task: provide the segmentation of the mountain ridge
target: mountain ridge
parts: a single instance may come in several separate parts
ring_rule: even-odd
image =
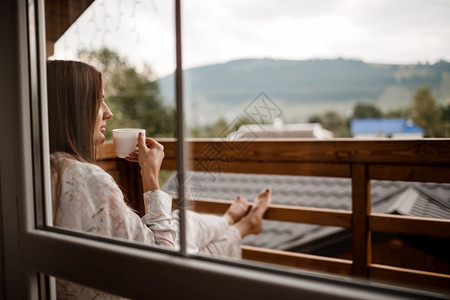
[[[201,66],[185,70],[184,75],[185,98],[188,110],[195,110],[195,115],[207,114],[211,120],[205,120],[206,124],[214,118],[209,114],[231,118],[242,108],[242,104],[251,101],[260,93],[263,92],[282,105],[287,113],[285,117],[289,120],[296,121],[307,118],[307,114],[320,112],[320,106],[342,104],[341,110],[349,110],[352,105],[359,102],[370,102],[386,110],[404,106],[407,102],[411,102],[416,88],[426,84],[430,86],[437,101],[441,103],[450,98],[450,62],[440,61],[433,64],[410,64],[406,65],[396,64],[367,63],[360,60],[353,60],[340,58],[332,59],[288,60],[263,58],[244,58],[216,64]],[[174,79],[173,74],[159,80],[161,92],[165,101],[170,102],[174,100]]]

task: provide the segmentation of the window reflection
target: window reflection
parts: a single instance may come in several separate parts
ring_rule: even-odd
[[[349,145],[358,139],[421,139],[425,137],[450,137],[448,115],[450,94],[448,90],[450,67],[448,54],[442,51],[447,34],[442,28],[448,25],[448,5],[421,1],[379,1],[371,3],[340,0],[320,1],[216,1],[184,0],[183,53],[185,81],[186,131],[189,138],[210,138],[204,142],[197,141],[188,155],[192,173],[186,175],[186,183],[196,209],[204,211],[203,204],[213,198],[209,210],[220,206],[220,199],[232,199],[238,195],[251,201],[256,187],[266,184],[273,189],[273,205],[266,215],[262,233],[243,238],[243,257],[277,263],[299,259],[301,267],[310,264],[318,271],[321,258],[307,263],[302,253],[322,255],[341,259],[331,260],[327,273],[337,263],[340,274],[357,270],[358,261],[366,264],[398,260],[398,256],[385,259],[386,248],[378,248],[380,235],[373,234],[374,260],[361,250],[366,246],[357,231],[361,229],[354,216],[362,212],[344,212],[339,210],[351,210],[354,203],[365,203],[366,185],[352,178],[355,156],[365,150],[352,146],[341,153],[334,149],[336,138],[349,138]],[[389,212],[387,196],[394,191],[382,182],[374,182],[372,212]],[[268,223],[292,217],[297,223]],[[435,260],[430,265],[437,266],[442,254],[435,250]],[[306,180],[294,180],[289,176],[307,175]],[[440,201],[440,213],[445,215],[445,201]],[[395,157],[394,152],[386,152],[383,159]],[[409,192],[404,203],[413,202]],[[401,266],[414,268],[418,265],[405,263]],[[339,163],[350,162],[346,167],[339,169]],[[367,157],[363,163],[373,163],[372,157]],[[424,46],[423,40],[436,41],[434,45],[428,43]],[[329,227],[324,226],[331,220],[337,221]],[[423,213],[427,208],[416,206]],[[322,165],[316,161],[333,162]],[[288,250],[281,255],[276,250]],[[434,267],[425,270],[444,270]],[[336,158],[327,160],[328,154]],[[389,173],[387,165],[382,171]],[[169,96],[171,91],[162,90]],[[427,122],[425,115],[432,116]],[[334,209],[329,215],[327,209]]]

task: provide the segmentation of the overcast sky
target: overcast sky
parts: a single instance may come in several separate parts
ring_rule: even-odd
[[[182,4],[183,10],[183,60],[185,68],[228,61],[233,59],[246,58],[304,59],[341,57],[379,63],[433,63],[440,59],[450,60],[450,0],[262,0],[183,0]],[[97,48],[105,46],[115,49],[137,67],[143,63],[150,65],[158,76],[165,76],[175,70],[174,13],[173,1],[163,0],[97,0],[55,45],[55,58],[73,58],[78,48]]]

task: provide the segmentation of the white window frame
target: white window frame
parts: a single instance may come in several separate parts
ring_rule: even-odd
[[[406,290],[364,283],[353,280],[299,271],[289,273],[282,270],[269,270],[254,264],[238,263],[163,253],[69,235],[36,228],[35,200],[43,190],[34,186],[35,180],[43,180],[47,187],[49,178],[48,161],[33,154],[33,125],[29,119],[33,108],[30,99],[35,96],[30,88],[40,91],[39,97],[45,98],[45,89],[40,90],[30,75],[36,66],[32,62],[34,54],[41,66],[45,66],[43,0],[2,0],[0,11],[2,22],[0,33],[3,45],[0,50],[1,75],[0,89],[2,96],[0,112],[0,128],[5,129],[1,134],[0,171],[1,186],[0,241],[1,268],[0,283],[0,299],[35,299],[54,298],[54,294],[44,295],[45,283],[37,274],[42,273],[76,282],[112,293],[135,299],[145,298],[186,299],[197,297],[209,299],[228,299],[232,298],[249,299],[290,299],[300,297],[307,299],[375,299],[386,298],[393,299],[417,295]],[[35,53],[28,53],[27,13],[38,8],[38,31],[40,38]],[[46,116],[44,112],[41,132],[43,152],[49,148],[45,135]],[[35,163],[40,163],[44,168],[35,174]],[[48,197],[48,190],[44,197]]]

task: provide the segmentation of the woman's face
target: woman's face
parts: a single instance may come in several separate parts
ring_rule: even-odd
[[[98,145],[102,144],[105,140],[105,138],[104,134],[106,131],[106,120],[110,119],[113,115],[109,108],[104,101],[104,95],[98,111],[94,130],[94,145]]]

